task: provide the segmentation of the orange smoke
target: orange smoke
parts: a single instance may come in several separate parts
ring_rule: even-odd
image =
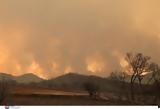
[[[0,65],[4,63],[5,63],[5,62],[7,59],[9,55],[9,51],[8,50],[5,46],[1,44],[0,47]]]
[[[30,59],[29,57],[30,57],[29,55],[25,54],[25,47],[24,47],[28,34],[29,36],[30,31],[28,30],[32,29],[25,24],[25,23],[20,22],[16,24],[4,25],[3,24],[3,29],[1,26],[0,29],[0,34],[1,38],[0,43],[0,72],[7,73],[12,75],[17,76],[21,75],[25,73],[33,73],[42,78],[47,79],[47,75],[44,75],[44,72],[42,68],[40,68],[39,64],[34,61],[34,59]],[[21,55],[24,55],[24,60],[27,60],[28,64],[29,65],[23,65],[23,63],[20,63],[21,60],[19,59]],[[29,64],[30,63],[32,64]]]

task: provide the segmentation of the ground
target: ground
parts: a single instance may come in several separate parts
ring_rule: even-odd
[[[121,101],[110,99],[109,100],[109,96],[111,96],[113,95],[108,93],[106,94],[103,93],[99,98],[95,99],[89,97],[87,92],[83,91],[70,91],[57,89],[41,88],[19,87],[15,87],[17,88],[12,88],[12,92],[11,90],[8,96],[4,102],[4,104],[13,105],[125,105],[130,104],[129,102]],[[108,95],[108,98],[107,96]]]

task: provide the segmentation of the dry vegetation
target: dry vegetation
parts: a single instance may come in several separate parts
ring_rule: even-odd
[[[11,105],[16,105],[14,104],[23,105],[114,105],[112,104],[119,105],[124,104],[128,105],[131,103],[129,102],[120,101],[113,99],[108,100],[100,97],[95,99],[92,98],[88,96],[88,92],[82,91],[84,92],[75,92],[61,91],[63,90],[58,91],[54,89],[38,88],[29,88],[17,87],[19,88],[14,88],[12,93],[10,95],[8,99],[8,104]],[[111,97],[113,95],[108,93],[103,93],[105,94]],[[42,92],[44,93],[41,93]]]

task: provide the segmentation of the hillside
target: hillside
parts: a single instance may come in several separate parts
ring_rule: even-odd
[[[106,90],[110,91],[117,90],[116,83],[106,78],[104,78],[96,76],[88,76],[75,73],[70,73],[63,75],[56,78],[40,82],[40,83],[37,84],[40,86],[42,86],[52,88],[66,89],[71,90],[84,90],[84,85],[86,82],[90,82],[94,84],[98,84],[96,85],[100,86],[100,90],[104,91]]]
[[[9,74],[3,73],[1,71],[0,76],[0,80],[8,80],[6,81],[10,80],[14,80],[15,79],[14,76],[13,76]]]
[[[26,83],[24,84],[35,82],[33,83],[37,83],[42,81],[44,80],[35,75],[31,73],[26,74],[19,76],[13,76],[9,74],[4,73],[0,73],[0,80],[11,81],[16,81],[18,83]]]
[[[39,77],[31,73],[26,73],[28,74],[25,74],[21,76],[15,77],[15,80],[19,83],[33,83],[31,82],[37,83],[43,81],[43,79],[39,78]]]

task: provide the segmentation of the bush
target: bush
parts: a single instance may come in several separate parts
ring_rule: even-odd
[[[97,98],[97,97],[99,93],[98,93],[100,88],[99,88],[98,84],[97,84],[90,82],[86,82],[85,84],[84,82],[84,87],[87,92],[88,92],[90,97],[93,98]]]

